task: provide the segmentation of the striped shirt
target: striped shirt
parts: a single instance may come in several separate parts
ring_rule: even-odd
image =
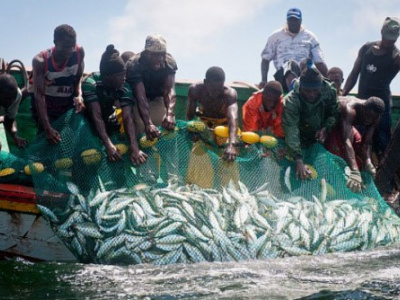
[[[81,63],[81,59],[78,45],[77,44],[72,55],[65,63],[62,67],[58,67],[54,59],[54,47],[46,50],[42,52],[45,62],[45,98],[47,109],[48,116],[56,117],[60,116],[73,107],[74,101],[73,102],[74,94],[74,86],[77,80],[78,71],[79,71]]]

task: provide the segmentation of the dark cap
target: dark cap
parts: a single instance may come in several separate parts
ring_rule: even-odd
[[[114,49],[114,45],[111,44],[107,46],[106,50],[103,54],[100,63],[100,72],[102,76],[117,74],[126,70],[125,63],[121,57],[120,56],[118,50]]]
[[[302,17],[302,13],[300,9],[296,8],[290,8],[287,13],[287,19],[292,18],[300,19],[301,21]]]
[[[398,18],[391,17],[387,17],[384,22],[381,32],[382,36],[382,39],[386,40],[395,41],[398,39],[400,32],[400,23]]]

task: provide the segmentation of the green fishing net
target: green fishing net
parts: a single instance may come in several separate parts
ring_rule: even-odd
[[[71,111],[60,118],[53,126],[61,133],[62,142],[56,145],[47,144],[44,134],[39,134],[19,159],[12,155],[2,161],[2,169],[10,167],[25,180],[31,181],[37,194],[38,207],[53,229],[75,256],[82,262],[113,264],[127,264],[150,263],[155,264],[188,263],[207,261],[233,261],[279,257],[290,255],[317,255],[331,252],[363,250],[400,242],[400,221],[379,194],[369,173],[362,174],[366,187],[360,194],[351,192],[346,186],[346,162],[326,151],[320,143],[304,150],[304,161],[313,171],[313,178],[302,182],[295,178],[295,163],[286,156],[284,141],[280,139],[274,149],[268,149],[259,143],[251,145],[240,143],[237,161],[231,163],[220,159],[225,147],[215,143],[214,133],[207,129],[200,132],[189,132],[187,122],[178,121],[175,131],[161,130],[162,134],[155,144],[142,145],[142,150],[148,154],[147,162],[137,167],[131,163],[128,152],[123,153],[121,162],[109,162],[104,148],[92,126],[83,115]],[[128,147],[126,136],[116,132],[111,139],[122,150]]]

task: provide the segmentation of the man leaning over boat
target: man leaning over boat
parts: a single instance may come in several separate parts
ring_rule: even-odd
[[[138,134],[145,132],[147,136],[150,140],[160,136],[160,132],[156,126],[161,126],[168,130],[173,130],[175,127],[175,111],[176,96],[174,88],[177,65],[175,60],[171,54],[167,53],[167,45],[165,39],[157,34],[149,35],[146,39],[144,51],[133,56],[127,63],[127,74],[126,81],[130,84],[138,106],[134,110],[134,118],[135,126]]]
[[[32,63],[32,79],[34,94],[32,98],[32,110],[33,116],[37,123],[39,132],[44,132],[49,143],[56,144],[61,141],[60,133],[52,127],[52,123],[70,109],[75,107],[75,112],[81,112],[84,108],[81,87],[81,80],[84,69],[84,49],[76,44],[76,32],[71,26],[64,24],[55,28],[54,33],[54,42],[55,46],[41,52],[34,57]]]
[[[353,97],[339,97],[339,103],[341,115],[338,123],[332,130],[329,136],[325,142],[325,146],[330,152],[343,158],[347,163],[350,169],[350,173],[347,180],[347,186],[354,192],[360,192],[364,187],[360,171],[362,167],[374,177],[377,172],[372,162],[371,155],[371,144],[373,135],[383,113],[385,108],[384,102],[379,97],[371,97],[367,100],[363,100]],[[364,130],[361,134],[356,128],[356,126],[363,126]]]
[[[284,129],[286,146],[288,155],[294,159],[296,163],[296,177],[303,180],[311,177],[311,172],[303,162],[302,150],[309,147],[316,142],[324,143],[330,131],[337,123],[340,114],[338,100],[335,86],[327,80],[323,78],[319,71],[313,66],[311,61],[307,61],[307,66],[302,72],[299,80],[294,84],[294,88],[290,93],[285,96],[282,120],[282,124]]]
[[[225,85],[225,74],[222,68],[214,66],[207,70],[205,78],[203,82],[193,84],[189,87],[186,119],[190,120],[194,119],[196,115],[201,120],[210,128],[213,128],[219,125],[227,125],[229,129],[229,134],[228,143],[223,154],[223,159],[230,161],[234,161],[238,153],[236,145],[236,141],[238,126],[238,115],[237,94],[234,89]],[[220,144],[225,144],[226,140],[225,138]]]
[[[143,152],[139,150],[133,119],[133,109],[134,105],[132,92],[129,85],[125,81],[126,68],[125,63],[113,45],[108,45],[102,56],[100,63],[100,72],[96,72],[91,74],[85,78],[82,85],[82,89],[84,102],[91,120],[94,124],[97,132],[103,143],[110,161],[117,161],[121,159],[121,154],[111,140],[109,135],[116,131],[119,132],[120,126],[116,117],[116,106],[121,109],[123,127],[129,141],[130,158],[133,164],[140,165],[146,161],[147,155]]]

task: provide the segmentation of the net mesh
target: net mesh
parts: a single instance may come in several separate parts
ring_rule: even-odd
[[[129,151],[123,154],[120,162],[108,162],[104,148],[91,125],[81,114],[70,111],[53,125],[61,134],[62,142],[56,145],[49,144],[42,133],[31,143],[20,158],[2,153],[1,173],[8,168],[15,171],[0,177],[0,181],[15,180],[33,183],[37,195],[38,208],[49,221],[53,229],[75,256],[82,262],[114,264],[151,263],[155,264],[188,263],[206,261],[231,261],[299,255],[322,254],[330,252],[361,250],[400,242],[400,220],[380,196],[369,173],[362,174],[366,188],[359,195],[346,188],[345,161],[327,152],[319,143],[304,150],[304,161],[313,171],[313,179],[301,182],[294,177],[295,163],[285,156],[285,146],[282,140],[270,151],[258,143],[251,145],[243,144],[239,146],[239,155],[235,162],[229,163],[220,159],[225,147],[217,144],[211,129],[196,133],[187,130],[187,122],[179,121],[175,131],[163,131],[157,143],[141,147],[149,156],[146,163],[134,168],[129,158]],[[128,146],[126,137],[116,132],[111,139],[116,144]]]

